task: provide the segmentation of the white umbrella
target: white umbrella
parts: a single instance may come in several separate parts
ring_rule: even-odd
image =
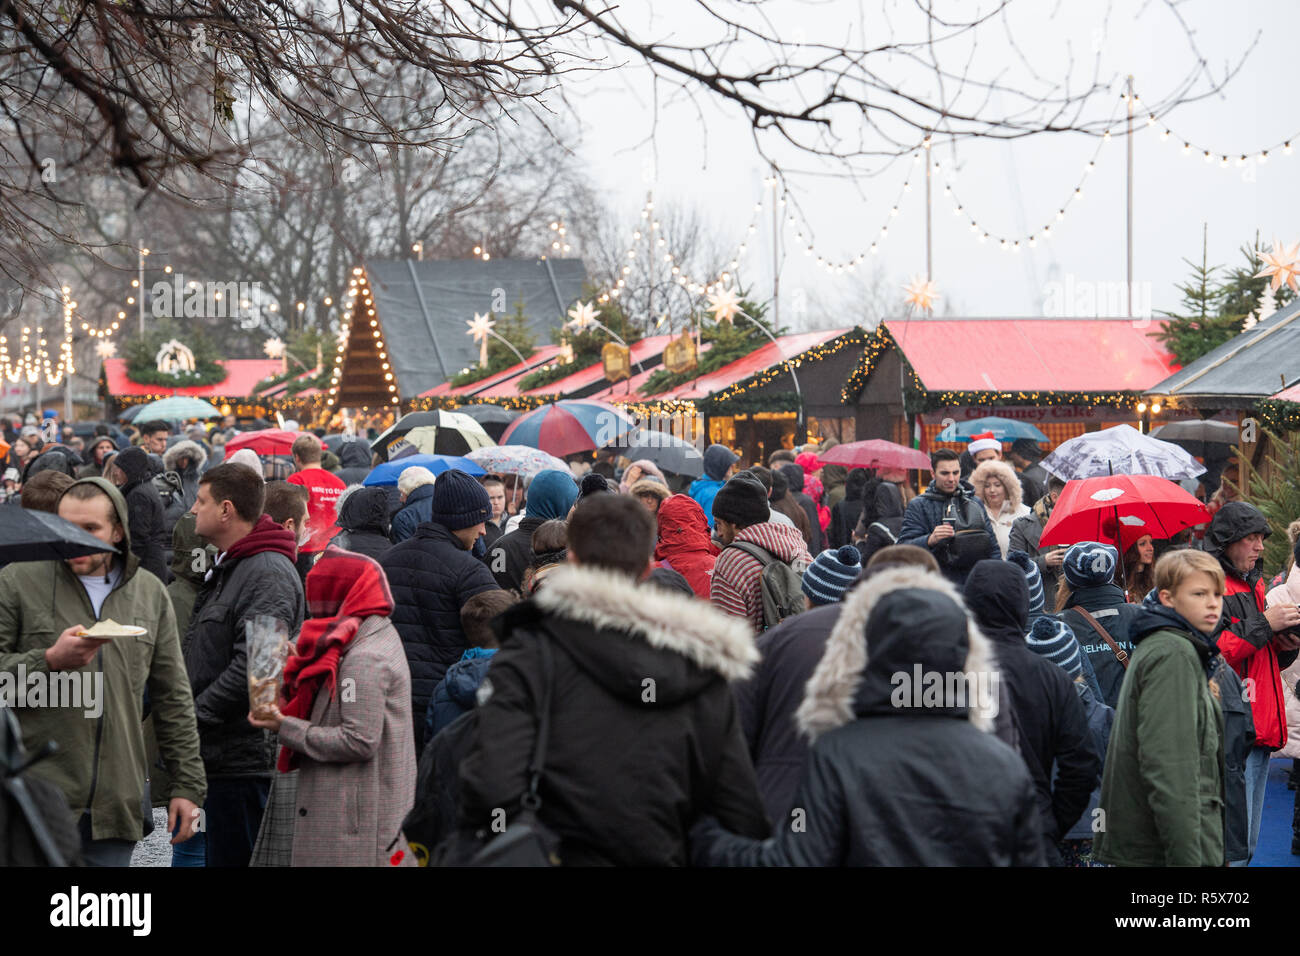
[[[1066,481],[1115,474],[1138,475],[1153,475],[1176,481],[1197,477],[1207,469],[1179,446],[1144,435],[1127,423],[1078,436],[1063,443],[1041,461],[1044,470]]]

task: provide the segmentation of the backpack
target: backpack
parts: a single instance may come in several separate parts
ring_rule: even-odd
[[[752,542],[737,542],[732,543],[729,547],[735,547],[759,561],[762,567],[761,576],[761,587],[764,629],[772,628],[786,618],[803,611],[806,606],[801,586],[803,569],[796,570],[792,565],[780,560],[767,550]]]

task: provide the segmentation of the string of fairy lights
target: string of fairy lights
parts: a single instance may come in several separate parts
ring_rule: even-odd
[[[72,329],[77,302],[72,299],[70,286],[62,286],[60,296],[63,328],[56,358],[51,362],[50,342],[43,325],[23,325],[17,344],[20,351],[16,358],[10,356],[8,337],[0,334],[0,376],[12,383],[17,383],[24,379],[30,384],[36,384],[42,379],[51,386],[58,386],[66,376],[74,374],[76,370],[72,347]]]

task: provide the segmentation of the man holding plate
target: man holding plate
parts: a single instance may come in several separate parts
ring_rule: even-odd
[[[140,572],[139,561],[130,551],[127,507],[120,491],[107,480],[93,476],[76,482],[60,497],[58,514],[118,550],[72,559],[12,563],[0,571],[0,677],[23,684],[30,691],[15,710],[29,752],[55,741],[58,751],[36,763],[30,772],[60,787],[79,822],[84,861],[91,866],[128,866],[134,845],[153,825],[145,788],[148,773],[142,725],[146,692],[151,709],[160,753],[170,775],[169,826],[176,843],[193,835],[207,793],[193,704],[170,599],[157,576]],[[30,692],[39,686],[49,691],[38,696]]]

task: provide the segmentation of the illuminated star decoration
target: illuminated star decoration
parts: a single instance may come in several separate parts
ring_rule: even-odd
[[[940,298],[937,292],[935,282],[917,277],[909,284],[903,288],[906,293],[905,303],[919,310],[932,311],[934,302]]]
[[[285,343],[278,337],[273,337],[265,342],[263,347],[266,355],[272,359],[279,359],[283,357],[285,353]]]
[[[579,301],[568,313],[570,320],[564,324],[564,328],[570,328],[577,332],[583,332],[590,326],[598,324],[596,318],[600,313],[591,303]]]
[[[112,358],[116,355],[117,347],[116,343],[110,340],[103,340],[96,344],[96,353],[102,359],[107,359]]]
[[[480,367],[487,367],[487,358],[488,338],[493,332],[494,322],[491,317],[491,313],[481,314],[475,313],[473,320],[467,320],[468,329],[467,333],[473,337],[474,341],[480,344],[480,357],[479,361]]]
[[[734,324],[734,317],[741,311],[739,297],[733,288],[726,288],[715,294],[708,294],[709,310],[713,312],[714,320],[719,324],[725,321]]]
[[[1271,276],[1271,288],[1277,290],[1285,283],[1294,291],[1300,291],[1297,285],[1297,275],[1300,271],[1300,242],[1288,247],[1275,239],[1269,253],[1259,253],[1258,259],[1265,266],[1255,277]]]

